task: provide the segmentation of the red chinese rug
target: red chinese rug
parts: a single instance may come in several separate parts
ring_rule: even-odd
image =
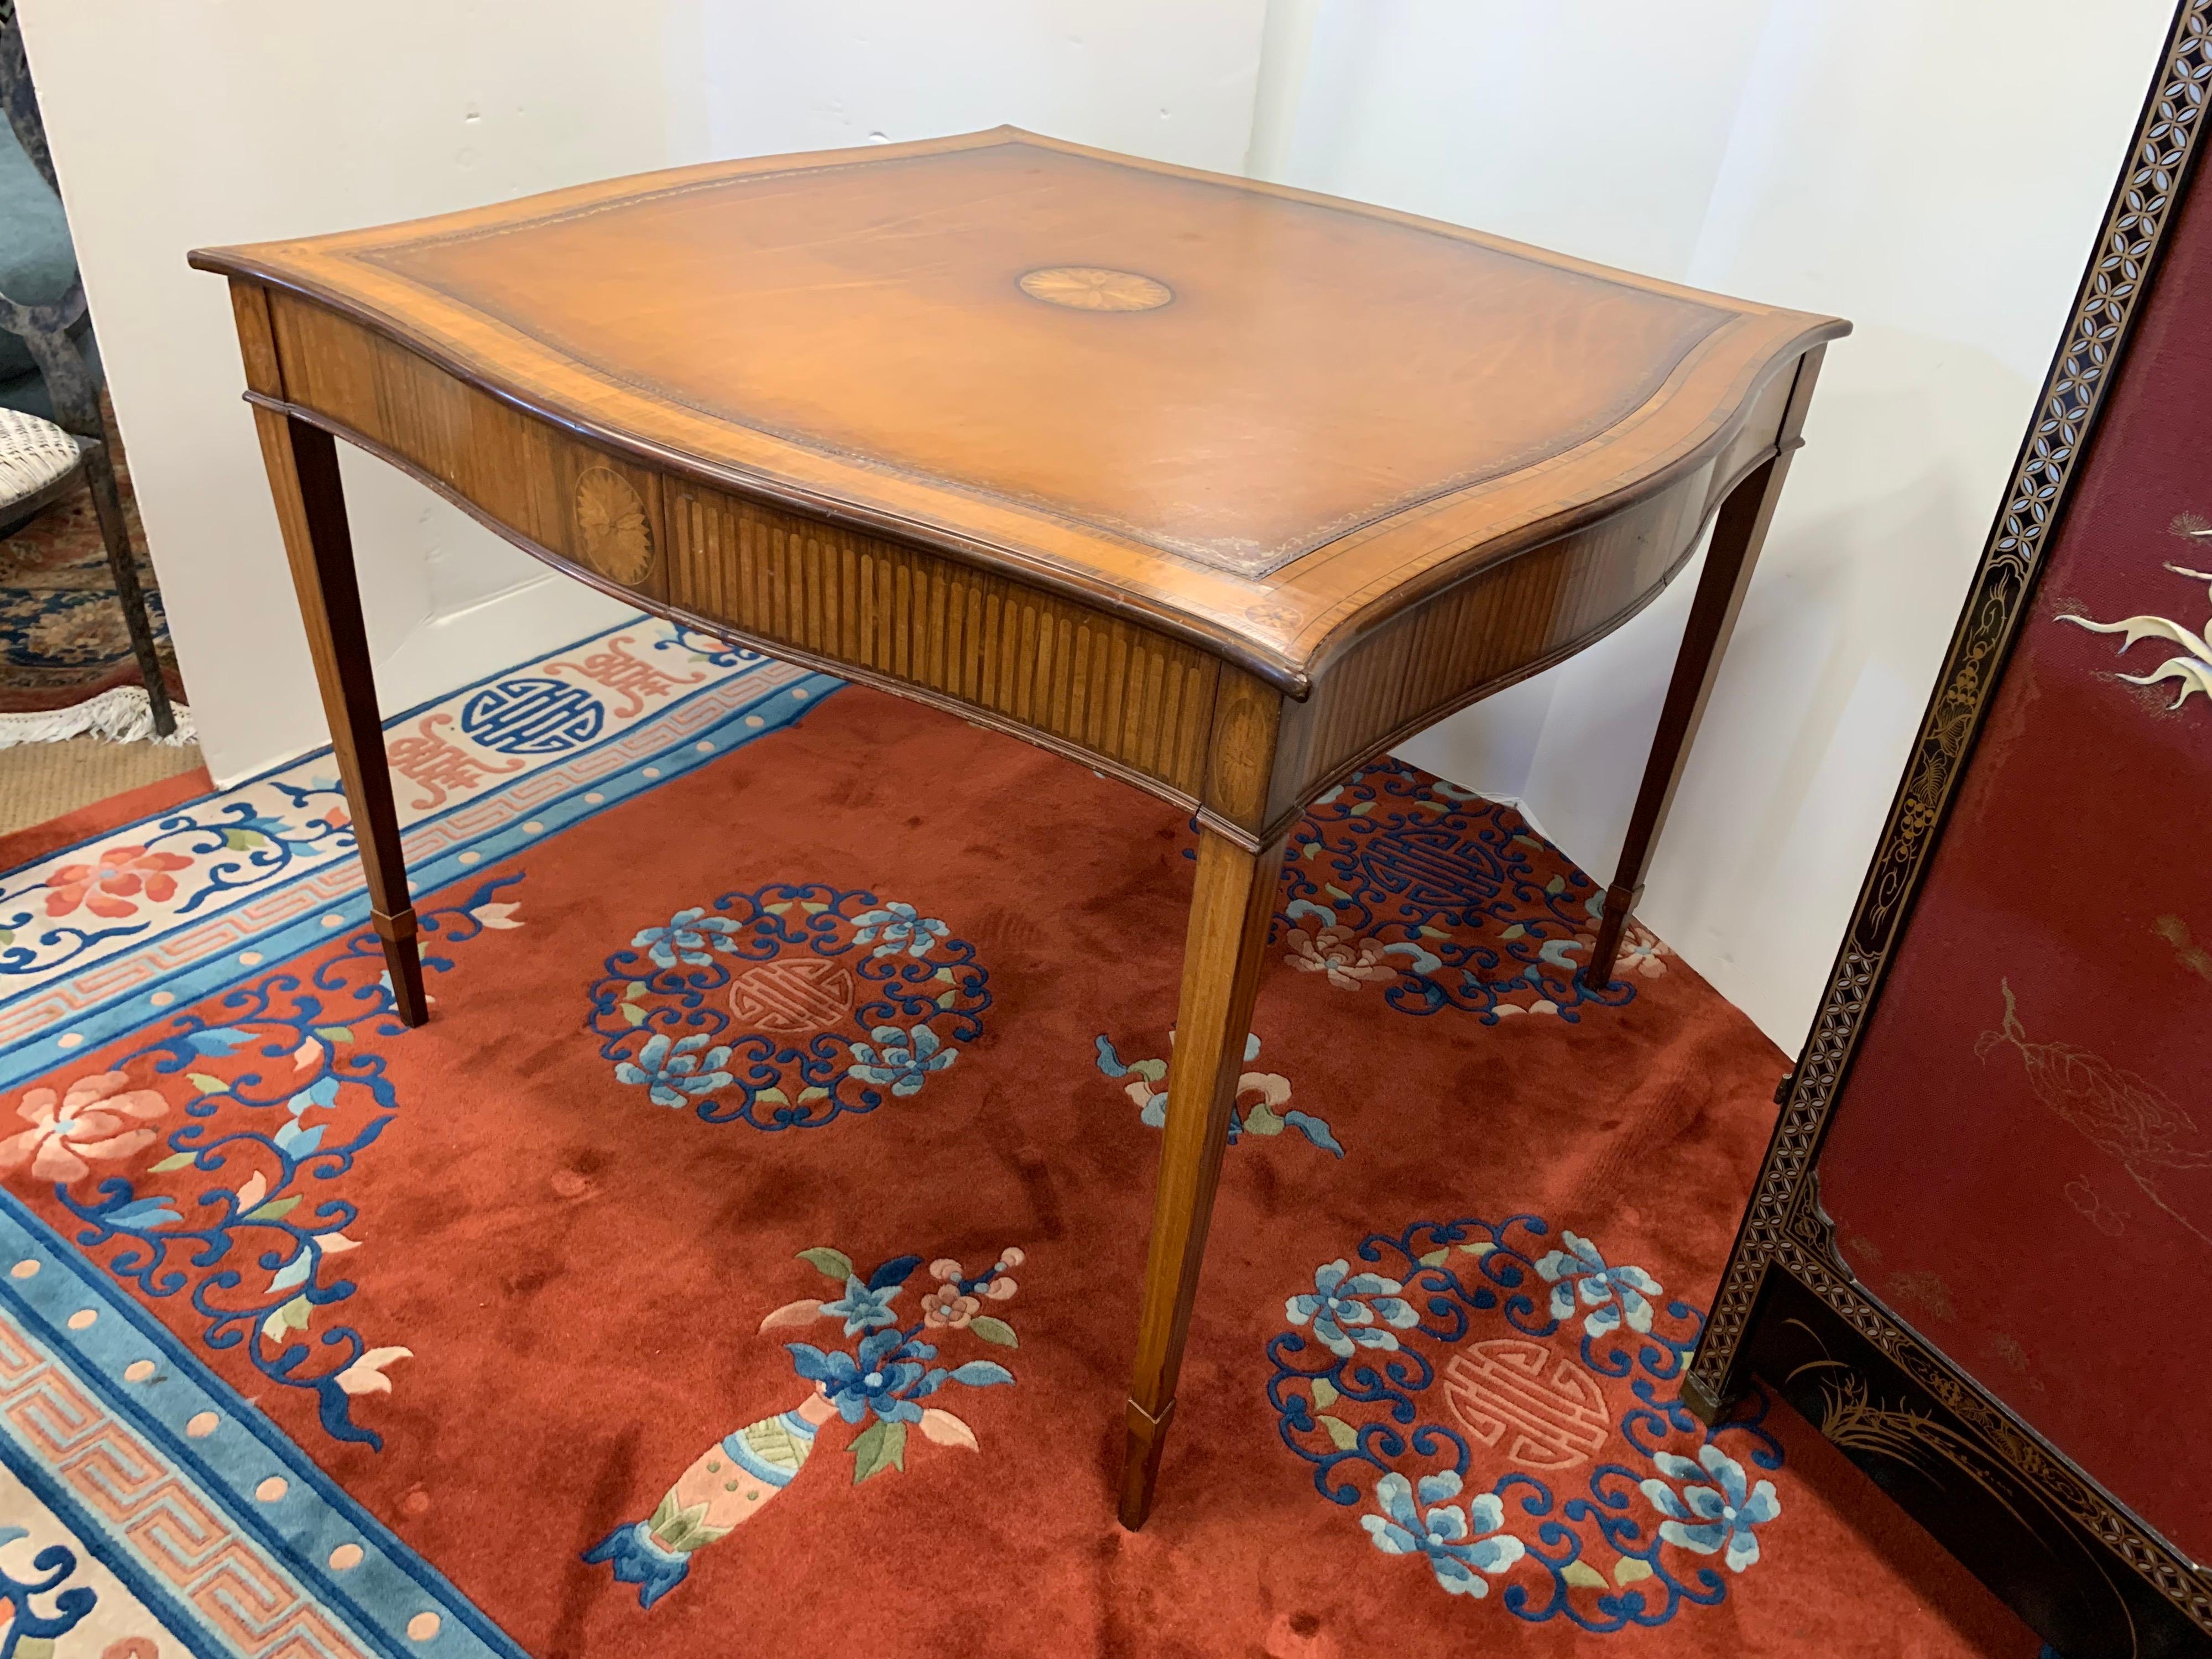
[[[190,1654],[1217,1656],[1503,1653],[2033,1655],[2035,1642],[1788,1407],[1757,1394],[1711,1431],[1679,1405],[1678,1385],[1771,1122],[1783,1056],[1663,945],[1639,933],[1605,994],[1574,985],[1596,889],[1509,811],[1390,763],[1320,802],[1292,839],[1155,1519],[1139,1535],[1115,1525],[1113,1499],[1194,843],[1179,816],[1093,774],[949,718],[641,622],[398,719],[392,738],[436,1001],[422,1030],[393,1021],[326,757],[57,853],[0,883],[0,1058],[10,1121],[0,1146],[0,1593],[23,1636],[108,1659]]]

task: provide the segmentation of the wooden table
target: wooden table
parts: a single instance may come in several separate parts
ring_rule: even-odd
[[[1286,833],[1312,799],[1394,742],[1595,641],[1646,605],[1715,531],[1587,975],[1605,983],[1773,507],[1836,319],[1717,297],[1384,210],[1102,153],[1007,129],[939,141],[725,163],[589,185],[401,226],[191,254],[195,266],[229,276],[246,379],[401,1017],[416,1025],[427,1011],[332,436],[383,457],[554,567],[642,608],[1028,738],[1195,813],[1201,828],[1120,1493],[1125,1525],[1146,1520],[1169,1422]]]

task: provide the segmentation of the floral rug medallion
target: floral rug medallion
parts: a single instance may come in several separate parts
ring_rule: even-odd
[[[619,1082],[644,1090],[655,1105],[691,1109],[705,1122],[741,1121],[760,1130],[817,1127],[918,1094],[930,1078],[954,1065],[963,1045],[981,1036],[991,998],[973,946],[910,903],[813,882],[732,892],[639,930],[592,988],[590,1024]]]
[[[1376,1551],[1425,1562],[1442,1593],[1497,1601],[1507,1613],[1532,1623],[1563,1619],[1591,1632],[1666,1623],[1684,1608],[1717,1605],[1762,1556],[1759,1528],[1782,1513],[1770,1473],[1783,1465],[1781,1443],[1763,1428],[1764,1395],[1710,1431],[1680,1401],[1679,1380],[1704,1324],[1702,1315],[1636,1264],[1609,1263],[1596,1243],[1528,1214],[1496,1224],[1472,1217],[1368,1236],[1348,1257],[1323,1263],[1285,1306],[1289,1328],[1270,1340],[1268,1395],[1284,1445],[1309,1465],[1320,1495],[1356,1513]]]

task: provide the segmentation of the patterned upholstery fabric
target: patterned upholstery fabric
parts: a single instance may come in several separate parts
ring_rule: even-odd
[[[0,120],[0,294],[21,305],[43,305],[58,301],[68,292],[77,270],[63,207],[4,120]],[[32,371],[34,362],[21,339],[0,331],[0,381]]]
[[[0,510],[26,498],[68,472],[77,462],[79,453],[76,440],[53,422],[10,409],[0,408]]]

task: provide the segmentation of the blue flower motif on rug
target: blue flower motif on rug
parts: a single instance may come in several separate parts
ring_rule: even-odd
[[[626,1060],[617,1063],[617,1079],[626,1084],[645,1085],[653,1103],[669,1107],[685,1106],[688,1097],[706,1095],[729,1085],[732,1075],[721,1068],[729,1060],[730,1049],[725,1045],[708,1049],[708,1035],[701,1032],[672,1042],[665,1034],[657,1033],[647,1038],[635,1063]]]
[[[399,1344],[374,1345],[352,1326],[329,1322],[356,1290],[337,1260],[364,1242],[349,1235],[360,1213],[337,1186],[387,1129],[400,1105],[373,1040],[401,1034],[378,940],[365,929],[303,979],[290,970],[264,974],[222,995],[216,1020],[198,1012],[157,1023],[105,1071],[26,1093],[16,1113],[27,1127],[0,1141],[0,1172],[49,1183],[55,1203],[78,1224],[70,1242],[151,1302],[185,1297],[209,1349],[241,1352],[270,1386],[312,1392],[322,1428],[334,1438],[380,1449],[380,1436],[352,1420],[355,1398],[392,1389],[388,1367],[412,1355]],[[486,881],[459,904],[425,912],[419,921],[426,944],[447,946],[518,924],[500,894],[523,878],[518,873]],[[422,961],[434,974],[452,966],[434,948]],[[151,1087],[128,1087],[150,1062]],[[179,1097],[183,1123],[166,1125]]]
[[[758,1130],[813,1127],[918,1095],[981,1035],[991,994],[973,946],[910,902],[818,884],[778,884],[684,908],[637,930],[591,988],[588,1024],[620,1084],[642,1089],[655,1105],[690,1109],[706,1122],[741,1121]]]
[[[666,925],[643,928],[632,939],[633,947],[645,949],[649,959],[659,968],[674,968],[680,963],[696,967],[711,963],[714,951],[735,949],[736,923],[723,916],[706,917],[703,908],[694,907],[677,912]]]
[[[1620,1006],[1633,1000],[1638,981],[1663,975],[1666,946],[1632,924],[1611,985],[1592,989],[1578,977],[1593,940],[1603,893],[1510,809],[1388,761],[1365,768],[1310,806],[1286,844],[1285,904],[1272,925],[1269,942],[1288,965],[1351,994],[1379,990],[1382,1002],[1399,1012],[1425,1016],[1456,1007],[1493,1024],[1510,1015],[1554,1018],[1573,1024],[1587,1006]]]
[[[1390,1554],[1420,1553],[1426,1558],[1440,1586],[1449,1593],[1486,1596],[1489,1589],[1482,1575],[1502,1574],[1523,1556],[1526,1548],[1516,1537],[1498,1534],[1505,1521],[1503,1502],[1492,1493],[1476,1494],[1463,1509],[1443,1502],[1459,1494],[1462,1482],[1456,1473],[1448,1469],[1420,1479],[1419,1503],[1430,1506],[1423,1512],[1416,1509],[1414,1486],[1395,1470],[1378,1479],[1374,1495],[1382,1512],[1361,1516],[1377,1549]]]
[[[1020,1345],[1011,1324],[983,1309],[1011,1301],[1018,1288],[1011,1273],[1026,1260],[1021,1249],[1009,1248],[974,1275],[951,1257],[930,1261],[926,1273],[936,1288],[920,1295],[908,1316],[893,1308],[924,1260],[918,1255],[896,1255],[863,1274],[842,1250],[817,1246],[797,1255],[842,1291],[835,1299],[805,1298],[781,1306],[762,1319],[760,1331],[809,1325],[819,1318],[842,1322],[849,1348],[787,1342],[795,1374],[811,1389],[796,1406],[747,1425],[705,1450],[665,1494],[649,1518],[617,1527],[582,1553],[583,1561],[607,1564],[617,1582],[638,1587],[640,1607],[648,1609],[687,1578],[692,1556],[756,1516],[799,1475],[823,1432],[836,1425],[859,1428],[848,1444],[854,1486],[906,1466],[910,1427],[933,1444],[979,1452],[977,1435],[962,1418],[931,1401],[946,1389],[1013,1385],[1015,1376],[997,1362],[975,1358],[952,1366],[937,1365],[940,1341],[965,1337],[1011,1350]]]
[[[854,1063],[850,1074],[861,1082],[889,1087],[894,1096],[903,1097],[917,1093],[928,1075],[951,1066],[958,1051],[941,1045],[934,1031],[926,1024],[919,1024],[905,1031],[890,1025],[875,1027],[869,1032],[873,1044],[856,1042],[848,1046]]]
[[[821,1315],[844,1319],[844,1334],[848,1337],[898,1324],[898,1316],[890,1305],[903,1284],[903,1279],[886,1281],[880,1285],[864,1283],[857,1275],[848,1273],[844,1296],[820,1304]]]
[[[1372,1273],[1350,1273],[1347,1261],[1340,1259],[1316,1269],[1314,1291],[1288,1297],[1286,1313],[1292,1325],[1311,1324],[1314,1334],[1329,1351],[1347,1358],[1359,1347],[1395,1349],[1399,1346],[1395,1332],[1418,1325],[1419,1316],[1401,1295],[1404,1287],[1399,1281]]]
[[[936,941],[950,935],[947,925],[939,919],[920,917],[913,906],[898,901],[865,913],[855,918],[860,926],[854,936],[855,943],[875,945],[872,954],[878,957],[895,955],[902,950],[911,957],[925,957]]]
[[[1358,1522],[1382,1556],[1422,1558],[1442,1591],[1497,1603],[1528,1623],[1562,1619],[1595,1633],[1668,1622],[1685,1606],[1715,1606],[1762,1557],[1761,1532],[1783,1514],[1774,1484],[1759,1474],[1781,1467],[1781,1446],[1763,1425],[1768,1402],[1756,1393],[1737,1415],[1707,1428],[1681,1402],[1678,1382],[1704,1325],[1697,1310],[1665,1294],[1643,1268],[1612,1265],[1589,1237],[1562,1231],[1526,1213],[1498,1223],[1471,1217],[1371,1234],[1285,1298],[1287,1328],[1267,1341],[1268,1393],[1284,1446],[1310,1467],[1316,1492],[1334,1505],[1368,1506]]]
[[[1601,1339],[1619,1328],[1625,1320],[1628,1328],[1640,1334],[1651,1331],[1654,1316],[1650,1300],[1663,1294],[1663,1287],[1645,1270],[1630,1264],[1610,1268],[1597,1247],[1569,1231],[1561,1235],[1566,1249],[1550,1251],[1536,1261],[1537,1271],[1553,1287],[1548,1307],[1553,1320],[1565,1321],[1573,1317],[1578,1301],[1585,1311],[1583,1331],[1589,1338]]]
[[[1648,1479],[1639,1483],[1641,1491],[1668,1519],[1658,1528],[1664,1540],[1701,1553],[1721,1552],[1730,1571],[1741,1572],[1760,1559],[1760,1548],[1755,1528],[1778,1516],[1779,1504],[1771,1481],[1761,1480],[1752,1488],[1741,1465],[1710,1441],[1699,1449],[1697,1462],[1668,1452],[1655,1453],[1652,1460],[1665,1479]],[[1668,1482],[1681,1483],[1679,1491]]]
[[[666,624],[671,632],[654,640],[653,648],[657,652],[672,652],[690,661],[728,669],[755,665],[769,660],[764,654],[736,645],[709,632],[672,621]]]

